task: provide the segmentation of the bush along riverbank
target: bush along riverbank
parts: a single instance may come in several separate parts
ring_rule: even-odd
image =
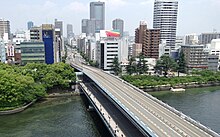
[[[39,98],[45,97],[47,95],[47,91],[55,87],[59,87],[61,90],[64,89],[69,88],[71,83],[74,83],[76,79],[75,73],[73,68],[67,64],[62,63],[58,63],[50,65],[34,63],[30,63],[32,64],[28,64],[25,66],[12,66],[5,64],[0,64],[0,111],[6,111],[13,110],[17,108],[22,108],[28,104]]]
[[[161,91],[170,90],[171,87],[178,88],[195,88],[200,87],[219,86],[220,84],[220,72],[214,72],[206,70],[202,71],[193,71],[192,75],[191,76],[175,77],[168,78],[164,77],[153,76],[143,75],[134,75],[136,76],[127,75],[120,77],[124,80],[145,91],[148,92],[157,91]]]

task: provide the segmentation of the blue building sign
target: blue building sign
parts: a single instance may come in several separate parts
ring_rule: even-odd
[[[53,64],[54,62],[54,53],[53,40],[54,42],[53,37],[53,30],[43,30],[42,33],[43,40],[45,48],[45,60],[46,64]]]

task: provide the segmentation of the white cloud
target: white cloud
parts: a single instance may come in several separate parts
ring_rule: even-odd
[[[130,2],[123,0],[102,0],[100,1],[107,3],[105,4],[109,9],[114,10],[120,8],[128,4]]]
[[[153,4],[154,1],[152,0],[146,0],[139,3],[141,5],[146,5]]]
[[[89,7],[87,6],[89,5],[76,1],[75,1],[71,3],[67,6],[67,9],[78,13],[85,12],[87,12]]]
[[[45,9],[49,9],[57,7],[56,6],[56,4],[54,2],[50,1],[46,1],[43,6]]]

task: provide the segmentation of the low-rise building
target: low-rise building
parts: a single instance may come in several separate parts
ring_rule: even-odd
[[[45,63],[45,53],[44,42],[36,41],[32,41],[28,42],[22,42],[20,46],[21,48],[21,64],[24,65],[28,63],[34,63],[32,62],[39,63]]]
[[[215,55],[209,55],[208,58],[208,70],[214,71],[218,71],[219,69],[219,56]]]
[[[210,44],[213,39],[217,39],[220,38],[220,33],[214,32],[210,33],[202,33],[199,38],[199,44],[204,44],[202,45]]]
[[[181,49],[183,52],[185,56],[186,65],[189,71],[193,69],[208,69],[208,58],[209,52],[206,50],[204,45],[183,45],[182,44]]]
[[[162,40],[161,44],[159,46],[159,58],[164,55],[169,56],[171,55],[171,48],[169,45],[168,47],[165,40]]]
[[[132,57],[136,57],[140,55],[141,52],[142,54],[142,44],[140,43],[135,43],[134,45],[133,43],[132,50]]]

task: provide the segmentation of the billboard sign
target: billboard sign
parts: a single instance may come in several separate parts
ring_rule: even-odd
[[[120,37],[120,32],[117,30],[100,30],[100,37],[105,37],[103,38],[108,37]]]
[[[45,58],[46,64],[53,64],[54,62],[54,51],[53,40],[54,42],[53,37],[53,30],[43,30],[42,32],[43,42],[44,40],[45,52]]]

